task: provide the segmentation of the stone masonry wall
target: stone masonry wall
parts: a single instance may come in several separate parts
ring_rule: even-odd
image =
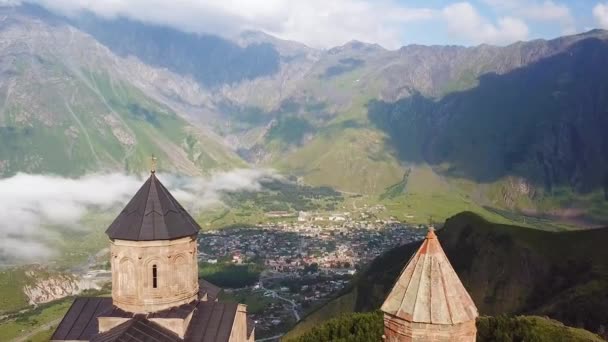
[[[114,304],[126,311],[137,313],[148,313],[191,302],[197,298],[198,290],[198,279],[197,246],[195,237],[187,237],[182,239],[162,241],[135,241],[115,240],[111,242],[112,295]],[[153,265],[156,265],[156,285],[156,289],[153,285]]]

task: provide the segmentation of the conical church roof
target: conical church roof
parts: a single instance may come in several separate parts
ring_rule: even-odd
[[[137,241],[166,240],[171,240],[193,235],[198,233],[200,227],[188,213],[177,201],[156,177],[153,171],[150,176],[106,231],[109,238],[114,239]]]
[[[447,258],[432,228],[421,246],[405,267],[381,308],[383,312],[411,322],[435,324],[455,324],[475,320],[478,315],[476,307]]]

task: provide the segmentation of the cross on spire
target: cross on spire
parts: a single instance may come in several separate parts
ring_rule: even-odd
[[[157,159],[153,154],[151,157],[151,173],[155,173],[157,164]]]

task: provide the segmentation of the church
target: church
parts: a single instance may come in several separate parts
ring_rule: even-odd
[[[430,227],[428,234],[419,248],[406,265],[380,309],[384,314],[384,342],[476,342],[476,320],[478,313],[476,306],[451,265],[440,244],[434,229]]]
[[[112,275],[112,297],[82,297],[75,300],[51,337],[51,341],[89,341],[93,342],[142,341],[231,342],[254,341],[254,324],[247,316],[246,306],[242,304],[219,302],[217,297],[221,289],[206,281],[198,278],[197,248],[197,235],[200,227],[157,178],[153,168],[150,176],[106,231],[110,241],[110,260]]]

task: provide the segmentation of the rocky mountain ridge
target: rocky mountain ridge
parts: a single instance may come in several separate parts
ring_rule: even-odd
[[[0,163],[4,176],[19,171],[80,174],[101,166],[132,171],[143,166],[145,156],[155,151],[181,172],[197,174],[201,170],[250,164],[276,168],[314,185],[328,185],[344,191],[378,197],[400,181],[409,169],[410,184],[433,183],[419,194],[429,200],[435,192],[456,194],[455,202],[469,198],[478,205],[531,213],[583,210],[595,220],[604,221],[606,209],[601,199],[606,171],[595,145],[602,145],[595,132],[583,140],[584,131],[602,127],[602,80],[592,84],[595,96],[586,96],[584,78],[594,73],[595,64],[603,57],[608,32],[600,30],[549,40],[522,42],[503,47],[484,45],[474,47],[409,45],[393,51],[355,41],[327,50],[317,50],[295,42],[281,40],[259,32],[246,32],[231,39],[208,35],[197,35],[123,19],[99,19],[88,14],[66,19],[32,5],[2,9],[3,52],[0,94],[4,94],[1,134],[8,148],[0,150]],[[49,162],[38,148],[51,140],[60,152],[58,165]],[[558,78],[542,70],[550,67],[563,69]],[[523,91],[530,81],[537,81],[537,90]],[[394,200],[412,201],[406,192]],[[572,155],[578,147],[586,152]],[[41,127],[57,128],[51,133]]]

